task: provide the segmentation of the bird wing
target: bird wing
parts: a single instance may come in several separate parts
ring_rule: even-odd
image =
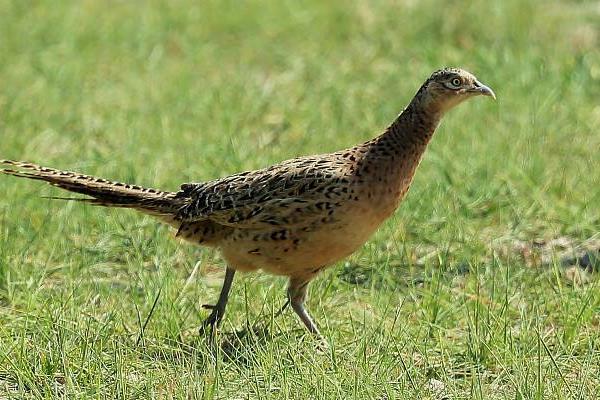
[[[243,229],[257,229],[281,226],[291,227],[309,223],[319,218],[328,218],[336,204],[348,193],[348,179],[343,176],[341,166],[333,161],[307,157],[293,160],[265,169],[237,174],[210,182],[183,185],[178,195],[188,198],[187,204],[179,210],[176,218],[184,222],[203,220],[210,220],[222,225]]]

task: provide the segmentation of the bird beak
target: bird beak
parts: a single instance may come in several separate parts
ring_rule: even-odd
[[[482,95],[491,97],[495,100],[496,100],[496,96],[493,90],[489,87],[485,85],[478,81],[475,81],[474,86],[474,88],[470,90],[470,91],[480,95]]]

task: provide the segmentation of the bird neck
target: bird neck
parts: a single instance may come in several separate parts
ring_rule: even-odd
[[[436,129],[439,124],[442,114],[426,104],[419,102],[418,95],[381,135],[360,146],[362,155],[359,162],[356,175],[360,180],[368,179],[382,184],[369,190],[374,193],[367,194],[373,198],[392,198],[387,211],[392,210],[407,191],[424,152]],[[392,193],[391,197],[385,193]]]
[[[389,126],[382,135],[377,138],[391,149],[397,155],[402,155],[407,152],[413,153],[414,151],[421,150],[423,151],[431,139],[441,119],[441,113],[435,108],[428,104],[425,104],[416,97]]]
[[[420,100],[418,93],[413,100],[388,127],[381,135],[366,143],[368,148],[365,161],[381,162],[387,159],[393,163],[406,159],[412,159],[416,162],[420,161],[421,156],[432,137],[442,117],[442,113],[436,108]]]

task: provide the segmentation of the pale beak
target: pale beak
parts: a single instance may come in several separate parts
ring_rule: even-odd
[[[495,100],[496,100],[496,96],[493,90],[489,87],[485,85],[478,81],[475,81],[474,86],[474,88],[468,90],[477,94],[491,97]]]

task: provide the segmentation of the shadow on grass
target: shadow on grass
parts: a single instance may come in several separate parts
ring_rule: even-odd
[[[294,329],[287,331],[278,330],[276,334],[272,334],[273,328],[264,324],[254,324],[254,325],[231,331],[218,331],[214,332],[208,331],[202,335],[189,333],[180,335],[176,338],[169,338],[158,341],[152,340],[146,340],[138,346],[139,357],[156,362],[167,362],[173,364],[190,364],[190,362],[198,364],[206,364],[210,359],[221,358],[223,361],[241,366],[247,366],[259,359],[258,355],[267,349],[268,344],[281,337],[286,338],[297,335],[299,337],[307,333],[302,329]]]

